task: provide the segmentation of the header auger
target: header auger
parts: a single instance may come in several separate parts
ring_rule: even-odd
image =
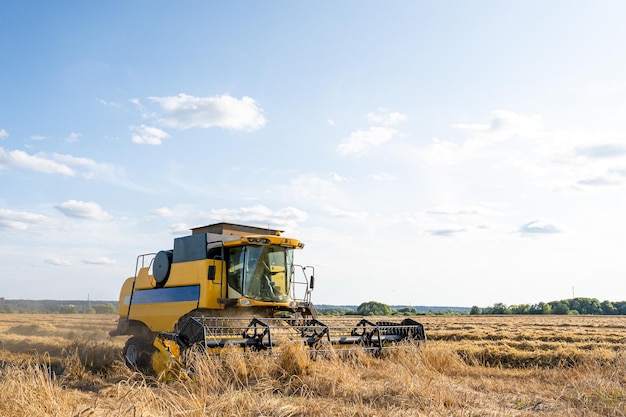
[[[179,361],[182,353],[191,348],[201,348],[214,353],[227,346],[233,346],[246,351],[270,350],[286,341],[302,342],[312,350],[343,349],[356,345],[375,352],[404,340],[426,341],[423,325],[410,318],[375,321],[363,318],[318,318],[310,297],[314,284],[314,267],[294,265],[294,251],[305,247],[301,241],[280,236],[282,231],[225,223],[220,223],[192,229],[192,235],[174,239],[174,249],[138,256],[135,275],[125,281],[120,292],[118,326],[110,335],[131,335],[124,348],[124,356],[128,366],[153,369],[157,372],[167,367],[166,361]]]

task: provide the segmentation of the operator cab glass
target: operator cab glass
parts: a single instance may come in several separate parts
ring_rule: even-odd
[[[254,300],[268,302],[287,302],[290,288],[290,282],[293,258],[293,249],[275,245],[248,245],[239,247],[233,247],[228,250],[228,285],[240,295]]]

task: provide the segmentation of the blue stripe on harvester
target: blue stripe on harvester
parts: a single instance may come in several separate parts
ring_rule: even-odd
[[[157,303],[176,302],[197,301],[199,298],[200,288],[199,284],[194,286],[173,287],[142,290],[136,290],[132,297],[132,304],[146,304]]]

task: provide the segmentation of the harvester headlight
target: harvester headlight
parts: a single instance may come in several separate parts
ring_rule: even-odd
[[[251,304],[250,300],[245,299],[241,299],[240,301],[240,305],[243,306],[247,306],[251,305]]]
[[[292,301],[289,302],[289,306],[291,307],[295,307],[299,304],[297,302],[292,300]]]
[[[251,243],[256,243],[264,245],[267,245],[271,243],[269,239],[265,238],[260,238],[248,237],[247,240]]]

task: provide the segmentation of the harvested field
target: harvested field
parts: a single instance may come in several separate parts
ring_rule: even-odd
[[[194,357],[197,380],[184,379],[163,383],[131,371],[122,364],[120,353],[125,337],[110,338],[106,332],[115,327],[115,316],[95,315],[2,315],[0,320],[0,417],[41,416],[439,416],[626,416],[626,352],[624,348],[626,316],[426,316],[418,318],[425,326],[429,340],[424,346],[390,350],[379,358],[360,352],[340,358],[333,355],[314,359],[299,345],[287,345],[271,354],[263,353],[246,355],[226,349],[220,357]]]

